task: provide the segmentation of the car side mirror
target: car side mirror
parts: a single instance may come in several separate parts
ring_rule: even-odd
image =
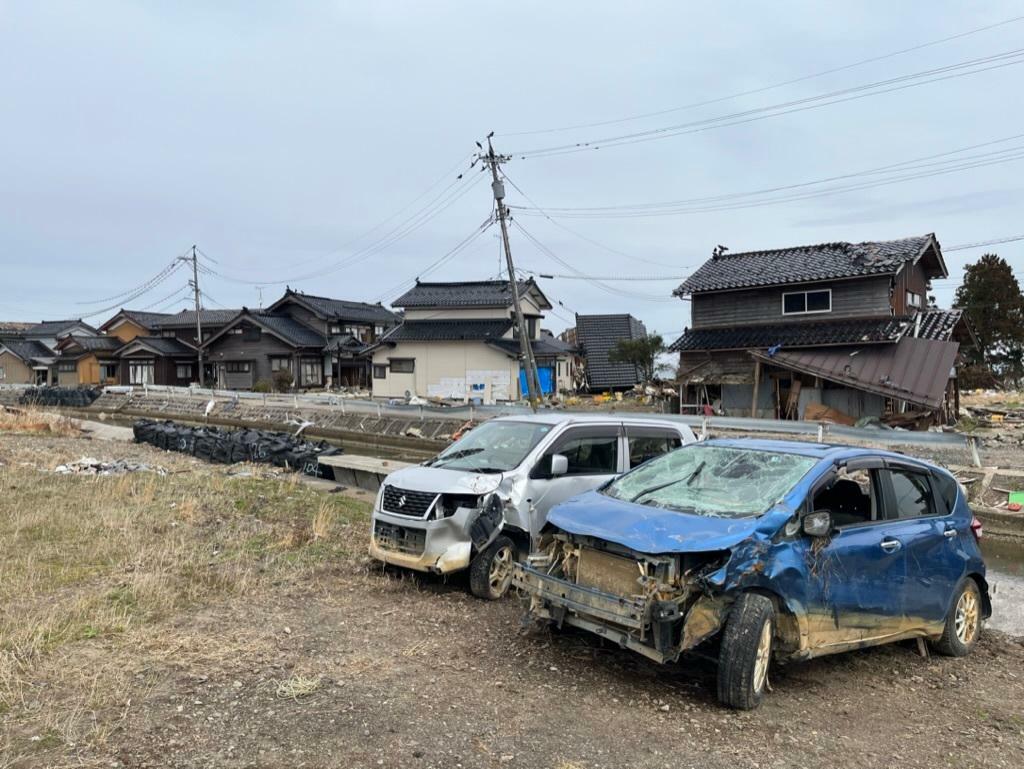
[[[562,454],[553,454],[550,458],[550,476],[553,477],[561,476],[567,474],[568,470],[568,460],[566,456]]]
[[[831,512],[827,510],[822,510],[810,513],[804,517],[802,526],[805,534],[814,537],[825,537],[832,531],[832,523]]]

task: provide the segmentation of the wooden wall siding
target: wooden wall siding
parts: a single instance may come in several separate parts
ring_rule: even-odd
[[[35,384],[35,372],[20,359],[7,351],[0,353],[0,369],[3,369],[3,375],[0,379],[0,384]]]
[[[242,361],[247,360],[252,362],[252,383],[265,379],[270,381],[272,374],[270,356],[291,356],[296,352],[293,348],[270,334],[264,331],[259,342],[245,341],[244,335],[225,334],[208,347],[203,356],[211,363],[217,365],[230,361]],[[244,373],[237,376],[245,377]]]
[[[927,305],[927,289],[928,281],[924,271],[919,264],[913,265],[908,265],[895,277],[891,300],[894,314],[899,315],[909,315],[915,310],[906,304],[906,291],[912,291],[922,296],[922,308]]]
[[[680,353],[680,370],[688,371],[707,360],[710,355],[711,363],[707,366],[713,366],[715,370],[727,375],[741,375],[752,376],[754,361],[745,350],[733,350],[709,353],[699,352]],[[703,367],[695,370],[694,375],[699,377]]]
[[[766,323],[795,322],[815,320],[886,316],[890,314],[890,280],[887,276],[863,279],[793,286],[694,295],[692,299],[692,328],[744,326]],[[829,287],[832,291],[832,311],[828,313],[801,315],[782,315],[782,295],[792,291],[811,290]]]
[[[119,339],[123,342],[127,343],[139,336],[144,336],[148,335],[147,330],[131,321],[126,320],[115,328],[111,334]]]

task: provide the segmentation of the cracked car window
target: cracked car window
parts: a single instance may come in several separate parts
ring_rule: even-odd
[[[518,466],[532,450],[551,430],[552,425],[513,421],[491,421],[480,425],[448,447],[429,463],[430,466],[456,470],[501,472],[510,470]]]
[[[602,493],[617,499],[702,515],[721,517],[741,517],[761,514],[784,496],[815,465],[816,459],[795,454],[694,444],[658,458],[626,474],[606,487]]]

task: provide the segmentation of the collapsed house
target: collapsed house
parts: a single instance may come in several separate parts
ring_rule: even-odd
[[[579,349],[583,362],[584,378],[579,389],[585,389],[591,392],[599,392],[631,389],[642,382],[642,377],[637,365],[626,362],[613,362],[609,358],[611,352],[619,342],[647,338],[647,332],[643,323],[629,314],[576,315],[576,325],[571,335]]]
[[[959,403],[957,376],[961,347],[976,343],[960,311],[928,307],[927,294],[932,280],[949,276],[938,240],[932,234],[896,240],[856,243],[841,242],[730,254],[720,249],[673,293],[691,301],[692,324],[668,349],[679,353],[679,378],[684,409],[711,409],[729,415],[784,419],[827,419],[851,424],[864,417],[886,418],[894,422],[947,422],[956,419]]]

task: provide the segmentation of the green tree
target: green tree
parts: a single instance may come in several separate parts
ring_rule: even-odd
[[[608,360],[613,363],[627,363],[635,365],[641,380],[645,386],[654,379],[661,368],[657,360],[658,356],[666,350],[663,339],[658,333],[639,339],[622,339],[609,351]]]
[[[980,350],[972,351],[969,361],[975,374],[986,369],[997,383],[1010,387],[1019,387],[1024,379],[1024,295],[1009,263],[995,254],[984,254],[977,263],[966,265],[963,283],[957,290],[954,305],[963,310],[980,343]],[[970,384],[984,384],[978,380]]]

